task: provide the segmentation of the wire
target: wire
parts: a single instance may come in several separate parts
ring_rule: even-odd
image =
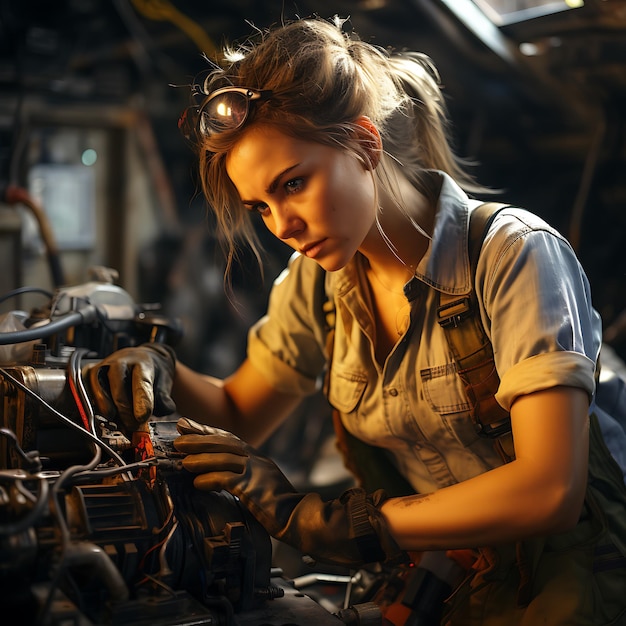
[[[76,465],[68,468],[61,474],[53,486],[50,494],[49,503],[50,512],[56,522],[60,532],[60,538],[61,552],[54,577],[51,581],[48,593],[40,614],[42,619],[46,618],[52,605],[53,599],[59,585],[62,577],[66,570],[66,566],[71,538],[70,532],[62,511],[59,505],[59,493],[65,482],[73,475],[81,471],[87,471],[96,467],[101,458],[101,449],[96,446],[94,450],[94,456],[89,464],[82,466]]]
[[[114,0],[114,5],[122,21],[130,33],[135,44],[131,48],[130,53],[141,73],[147,76],[151,71],[151,67],[156,67],[163,76],[172,76],[180,73],[181,67],[176,61],[154,45],[152,37],[148,33],[134,9],[127,0]]]
[[[36,499],[33,506],[27,514],[18,522],[0,524],[0,535],[5,537],[12,535],[17,535],[25,531],[29,528],[35,525],[36,520],[45,512],[48,499],[49,489],[47,481],[45,477],[39,475],[37,478],[38,484]],[[5,470],[0,472],[0,479],[13,481],[21,493],[24,488],[22,483],[24,479],[31,480],[29,476],[20,472],[10,472]]]
[[[131,471],[137,469],[146,469],[159,464],[155,456],[144,460],[131,463],[126,463],[124,466],[108,467],[104,469],[94,469],[84,472],[79,472],[74,476],[79,478],[86,477],[97,480],[114,476],[121,473]]]
[[[79,311],[71,311],[61,317],[42,326],[34,327],[28,329],[11,332],[0,332],[0,345],[6,345],[16,343],[22,343],[40,339],[77,325],[92,322],[97,315],[97,308],[92,305],[88,305]]]
[[[78,431],[85,437],[89,439],[113,458],[119,465],[126,466],[127,464],[119,454],[104,442],[99,439],[96,435],[83,428],[61,413],[53,407],[42,398],[24,384],[12,375],[4,368],[0,366],[0,373],[23,391],[42,405],[56,417],[71,428]]]
[[[68,364],[68,380],[71,392],[84,425],[85,429],[93,433],[94,431],[94,413],[90,402],[82,386],[82,378],[80,374],[80,362],[83,355],[88,353],[88,350],[84,348],[76,348],[71,355]],[[78,391],[79,383],[82,388]]]
[[[39,293],[49,298],[53,298],[53,293],[41,288],[33,287],[29,287],[25,286],[11,290],[0,297],[0,303],[6,302],[5,301],[17,296],[29,293]]]
[[[159,578],[165,576],[171,573],[171,570],[167,561],[166,553],[167,547],[178,527],[179,523],[177,519],[174,519],[174,522],[164,541],[162,543],[161,548],[159,551],[159,562],[160,568],[158,574]]]
[[[83,473],[92,470],[97,466],[101,459],[101,449],[95,445],[94,450],[94,455],[91,461],[86,465],[77,465],[71,466],[63,471],[52,487],[50,504],[52,513],[57,520],[62,536],[62,545],[68,544],[71,538],[69,529],[61,510],[58,506],[58,498],[61,490],[72,476],[79,473]]]
[[[137,583],[137,587],[138,586],[142,585],[148,582],[151,582],[156,585],[160,587],[168,593],[173,597],[175,597],[176,593],[174,589],[173,589],[168,585],[154,576],[147,574],[145,574],[143,579]]]
[[[157,21],[168,21],[177,27],[190,38],[202,53],[209,55],[216,55],[216,47],[212,40],[204,30],[191,18],[181,12],[167,0],[132,0],[133,6],[140,14],[149,19]]]
[[[47,252],[49,266],[53,283],[55,287],[59,287],[65,283],[64,273],[61,264],[60,256],[53,229],[48,217],[43,208],[26,189],[12,184],[7,187],[5,194],[5,201],[9,204],[23,204],[31,211],[38,223],[40,233],[45,245]]]
[[[143,570],[146,565],[146,558],[153,552],[160,549],[159,556],[160,569],[156,576],[160,576],[164,573],[169,573],[169,569],[166,564],[164,565],[164,558],[163,551],[165,550],[175,531],[178,527],[178,522],[175,518],[172,526],[165,537],[150,547],[143,555],[139,563],[139,570]],[[143,575],[149,577],[148,573]]]
[[[41,470],[41,463],[38,457],[29,455],[22,449],[15,433],[10,429],[2,427],[0,430],[0,434],[10,440],[10,442],[17,453],[20,456],[26,467],[30,471],[37,471]]]
[[[57,293],[56,297],[52,301],[50,307],[50,311],[49,316],[50,320],[55,315],[60,304],[64,299],[68,298],[68,292],[64,290]]]

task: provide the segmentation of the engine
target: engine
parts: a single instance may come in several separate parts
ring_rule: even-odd
[[[40,626],[70,625],[262,625],[380,623],[353,612],[335,615],[295,589],[272,566],[272,543],[265,531],[230,493],[195,491],[172,442],[177,435],[174,419],[152,419],[147,433],[125,434],[117,425],[94,413],[80,374],[84,365],[117,349],[150,341],[175,343],[181,332],[177,324],[160,316],[156,306],[136,306],[127,293],[101,275],[87,284],[58,291],[44,309],[31,311],[20,329],[0,333],[0,349],[14,350],[0,370],[0,610],[17,624]],[[15,358],[15,347],[21,349],[21,358]]]

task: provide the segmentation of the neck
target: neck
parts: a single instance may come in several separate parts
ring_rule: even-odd
[[[414,274],[410,269],[403,266],[395,271],[387,266],[373,265],[369,259],[365,258],[364,268],[369,281],[372,285],[375,283],[386,291],[397,296],[404,296],[404,287]]]
[[[380,193],[381,207],[378,214],[378,223],[374,225],[359,251],[366,257],[370,270],[379,281],[383,282],[388,288],[401,291],[404,285],[415,273],[416,268],[428,248],[429,239],[417,230],[409,217],[400,210],[395,199],[391,198],[386,194]],[[400,185],[400,199],[405,207],[409,207],[411,218],[428,233],[432,232],[434,210],[428,200],[406,181],[406,185]]]

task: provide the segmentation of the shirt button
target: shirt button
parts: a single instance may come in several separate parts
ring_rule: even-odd
[[[391,397],[396,397],[398,394],[398,390],[394,388],[391,388],[389,391],[389,395],[393,396]]]

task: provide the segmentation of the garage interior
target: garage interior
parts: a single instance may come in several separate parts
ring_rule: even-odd
[[[626,241],[626,1],[544,2],[468,0],[338,0],[334,3],[306,0],[57,0],[0,1],[0,262],[0,294],[17,294],[0,300],[0,315],[16,309],[30,311],[42,305],[41,293],[90,281],[89,267],[113,268],[117,283],[138,303],[157,303],[164,318],[179,320],[184,331],[177,347],[178,357],[194,369],[220,377],[229,375],[244,356],[247,328],[263,314],[272,280],[283,268],[291,251],[259,229],[265,249],[265,281],[246,257],[234,274],[234,300],[224,293],[222,253],[198,187],[194,157],[177,129],[178,115],[188,104],[190,82],[225,43],[239,42],[273,24],[311,15],[344,17],[360,38],[386,48],[418,50],[430,55],[439,71],[452,124],[451,131],[457,153],[471,160],[477,181],[496,190],[493,199],[525,207],[546,219],[570,240],[589,277],[595,304],[604,321],[604,340],[618,358],[626,359],[626,257],[620,256]],[[335,476],[329,490],[346,480],[328,443],[331,433],[325,401],[316,397],[265,446],[297,482],[325,487],[329,475]],[[236,623],[255,625],[257,616]],[[268,623],[284,623],[273,616]]]

